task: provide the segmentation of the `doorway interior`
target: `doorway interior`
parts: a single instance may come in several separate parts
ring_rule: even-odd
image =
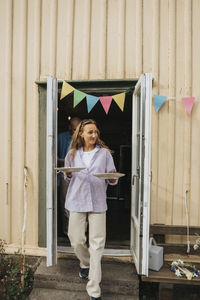
[[[129,90],[126,93],[124,109],[123,113],[113,99],[107,116],[100,102],[96,104],[88,115],[86,100],[81,101],[74,109],[73,104],[73,93],[60,100],[61,86],[63,85],[59,82],[58,97],[58,113],[57,132],[58,134],[68,130],[69,123],[69,119],[73,117],[78,117],[81,119],[86,119],[90,118],[96,121],[101,133],[101,139],[105,142],[108,147],[114,151],[113,157],[117,171],[127,174],[120,179],[117,186],[108,186],[107,195],[107,202],[108,206],[107,217],[107,231],[106,248],[111,249],[130,249],[130,221],[131,199],[131,164],[132,142],[132,92],[137,81],[133,80],[127,80],[103,81],[77,81],[69,82],[73,87],[88,94],[96,96],[110,96]],[[58,237],[57,241],[58,246],[66,247],[70,246],[68,238],[63,235],[60,215],[59,202],[58,203],[57,215],[58,225]]]

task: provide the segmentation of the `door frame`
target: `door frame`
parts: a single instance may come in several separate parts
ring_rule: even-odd
[[[38,178],[43,179],[39,185],[39,189],[40,193],[39,198],[43,198],[39,202],[39,246],[46,247],[46,237],[45,239],[46,233],[46,212],[44,215],[44,211],[46,211],[44,200],[46,198],[46,194],[43,183],[45,183],[44,176],[44,168],[40,167],[41,172]],[[44,151],[46,147],[44,144],[44,135],[46,131],[46,128],[41,128],[43,122],[44,126],[44,115],[46,112],[46,108],[44,102],[45,97],[47,92],[47,81],[41,81],[35,83],[38,84],[39,88],[40,96],[40,107],[42,107],[42,114],[40,111],[40,130],[42,131],[42,135],[40,135],[40,143],[39,150],[39,154],[41,159],[39,159],[44,166],[46,163],[43,158],[44,155],[40,154],[45,152]],[[107,88],[111,85],[120,91],[126,88],[131,87],[131,84],[137,83],[139,79],[130,79],[126,80],[106,80]],[[77,88],[81,89],[85,88],[85,91],[91,90],[91,86],[96,82],[99,89],[105,86],[105,80],[91,81],[68,81]],[[130,256],[131,250],[122,250],[120,254],[120,249],[105,249],[105,255]],[[62,81],[58,81],[59,90],[61,89]],[[58,252],[63,252],[63,247],[58,247]],[[72,252],[71,248],[67,246],[66,252]],[[94,90],[97,88],[95,86]]]
[[[47,81],[45,80],[43,81],[35,81],[38,87],[39,97],[39,175],[38,179],[39,191],[38,219],[38,243],[39,247],[46,247],[46,209],[46,127],[47,119],[46,121],[47,111],[46,103],[47,91]],[[128,89],[136,85],[138,80],[137,78],[129,78],[131,79],[119,80],[86,80],[68,81],[68,83],[72,84],[75,88],[83,90],[84,92],[91,91],[96,91],[96,89],[100,89],[104,91],[111,89],[116,91],[116,94],[122,92],[126,89]],[[58,79],[58,94],[62,93],[61,92],[62,86],[63,81]],[[130,255],[130,250],[121,250],[124,255]],[[118,249],[113,249],[113,255],[120,255]],[[58,247],[58,251],[63,251],[63,247]],[[106,250],[106,253],[110,253],[110,249]],[[69,246],[67,252],[71,250]]]

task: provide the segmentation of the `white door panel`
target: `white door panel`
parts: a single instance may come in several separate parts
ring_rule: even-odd
[[[56,78],[48,77],[47,84],[47,112],[46,135],[46,189],[46,206],[47,214],[46,212],[47,220],[47,266],[51,266],[57,264],[57,177],[55,169],[57,161],[57,104],[58,86]]]
[[[132,137],[132,195],[131,218],[131,249],[134,259],[137,271],[140,274],[148,275],[149,230],[149,221],[150,199],[150,189],[151,145],[151,118],[152,96],[152,74],[143,74],[140,78],[136,86],[133,94]]]

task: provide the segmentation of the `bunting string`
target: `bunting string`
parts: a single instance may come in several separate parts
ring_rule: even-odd
[[[85,93],[76,89],[68,83],[64,81],[63,82],[60,100],[61,100],[70,94],[73,93],[73,107],[75,108],[82,100],[86,98],[87,108],[89,114],[91,110],[92,110],[97,103],[100,102],[106,114],[108,114],[112,101],[113,99],[123,113],[124,109],[125,99],[126,94],[133,91],[135,87],[132,87],[128,89],[122,93],[116,94],[112,96],[103,96],[98,97],[91,95]]]
[[[76,89],[68,83],[64,81],[63,82],[60,100],[61,100],[70,94],[73,93],[73,107],[75,108],[79,103],[85,99],[86,99],[86,101],[88,113],[90,113],[97,103],[100,102],[106,114],[108,114],[112,101],[114,101],[123,113],[124,109],[125,99],[127,93],[132,92],[133,92],[134,88],[134,87],[125,90],[124,92],[110,96],[102,96],[98,97],[88,94],[85,93]],[[180,97],[173,97],[169,96],[169,97],[162,95],[158,95],[154,94],[153,97],[153,101],[156,112],[158,112],[163,106],[167,99],[170,100],[178,100],[176,99]],[[194,103],[196,98],[194,97],[182,97],[181,100],[189,116],[191,114]]]
[[[170,100],[177,100],[178,97],[170,97],[158,95],[153,95],[153,100],[156,112],[158,112],[163,105],[167,99]],[[194,97],[182,97],[181,100],[189,116],[191,114],[194,103],[196,98]]]

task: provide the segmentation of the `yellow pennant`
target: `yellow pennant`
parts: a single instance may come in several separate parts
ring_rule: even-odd
[[[123,93],[117,94],[113,96],[112,97],[122,111],[123,111],[124,107],[125,99],[125,92]]]
[[[60,100],[62,99],[69,94],[75,90],[75,88],[71,86],[71,85],[64,81],[62,87]]]

